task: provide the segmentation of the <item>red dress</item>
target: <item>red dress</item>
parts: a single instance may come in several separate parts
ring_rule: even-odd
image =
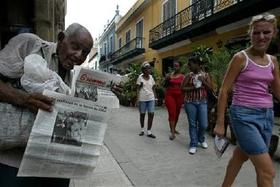
[[[173,77],[171,77],[168,83],[168,87],[166,88],[165,97],[165,103],[168,111],[169,117],[168,121],[173,121],[177,122],[180,112],[182,104],[183,104],[184,98],[183,94],[181,90],[181,84],[183,81],[185,77],[183,74],[178,74],[177,76]]]

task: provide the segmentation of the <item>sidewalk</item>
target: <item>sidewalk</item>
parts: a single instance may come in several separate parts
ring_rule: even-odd
[[[173,142],[169,140],[169,133],[168,118],[166,109],[162,107],[157,107],[155,113],[154,122],[152,131],[158,138],[152,139],[145,136],[139,136],[140,127],[139,122],[139,114],[137,108],[129,107],[123,107],[113,112],[109,122],[105,137],[105,143],[124,172],[127,175],[133,186],[148,187],[170,187],[217,187],[221,185],[227,164],[231,156],[234,146],[230,145],[222,158],[218,159],[213,148],[213,138],[206,133],[206,140],[209,146],[207,149],[198,148],[196,155],[189,155],[188,150],[189,135],[188,131],[187,116],[182,108],[177,128],[180,133]],[[253,165],[246,161],[237,177],[233,187],[256,187],[256,177]],[[274,182],[274,186],[280,186],[280,165],[279,161],[274,161],[275,167],[277,173]],[[278,158],[280,155],[280,148],[279,146],[276,155]]]
[[[104,145],[101,150],[101,154],[99,158],[97,166],[92,174],[91,178],[79,180],[74,179],[70,181],[70,187],[96,187],[100,186],[105,187],[111,187],[115,186],[120,187],[128,187],[132,186],[131,182],[129,181],[127,177],[119,166],[118,164],[106,146]]]
[[[189,141],[187,118],[185,113],[182,109],[177,129],[180,133],[173,142],[169,140],[169,130],[167,118],[167,112],[165,108],[159,107],[156,108],[154,122],[152,131],[158,138],[152,139],[145,136],[138,136],[140,128],[139,121],[139,114],[137,108],[129,107],[121,107],[120,109],[114,110],[108,124],[104,142],[106,146],[104,146],[97,167],[90,178],[85,180],[71,180],[71,187],[94,187],[98,186],[107,187],[128,187],[132,186],[141,187],[170,187],[219,187],[222,181],[225,173],[226,166],[234,148],[231,144],[221,159],[218,159],[213,149],[213,138],[206,133],[206,140],[209,146],[207,150],[198,148],[197,153],[193,155],[188,154],[187,146]],[[237,177],[233,187],[256,187],[256,178],[254,168],[250,162],[246,162]],[[280,144],[278,146],[274,161],[276,172],[276,176],[274,182],[274,186],[280,186]]]

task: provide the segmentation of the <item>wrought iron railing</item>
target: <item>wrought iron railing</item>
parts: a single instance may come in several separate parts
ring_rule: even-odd
[[[106,61],[106,55],[101,55],[100,60],[99,58],[99,63],[101,63],[105,61]]]
[[[111,59],[113,62],[116,58],[117,59],[123,55],[124,55],[136,49],[143,49],[144,47],[144,38],[142,37],[137,37],[135,38],[129,42],[127,43],[122,47],[118,50],[112,54]]]
[[[163,22],[154,28],[150,30],[149,35],[149,43],[151,43],[157,41],[174,33],[175,32],[187,27],[208,17],[216,13],[240,2],[246,0],[201,0],[194,3],[185,9],[181,11],[172,17]]]

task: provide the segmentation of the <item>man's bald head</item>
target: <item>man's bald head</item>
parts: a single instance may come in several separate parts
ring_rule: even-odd
[[[72,69],[74,65],[79,65],[83,63],[86,59],[86,58],[90,51],[93,45],[93,40],[91,35],[89,31],[83,26],[77,23],[72,23],[74,24],[69,25],[65,31],[59,33],[58,38],[57,53],[58,51],[59,60],[61,64],[64,69],[68,70]]]
[[[92,37],[90,33],[87,28],[86,28],[78,23],[72,23],[72,24],[68,26],[64,32],[63,32],[67,37],[72,36],[78,33],[82,33],[90,35],[91,41],[92,39]]]

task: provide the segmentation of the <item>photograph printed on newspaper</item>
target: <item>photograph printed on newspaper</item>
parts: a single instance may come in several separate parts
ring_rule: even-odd
[[[20,167],[18,172],[18,176],[48,177],[63,178],[81,178],[88,177],[92,172],[96,166],[100,151],[103,141],[108,119],[109,108],[98,101],[95,102],[50,91],[45,90],[43,94],[56,100],[52,112],[46,112],[42,110],[39,110],[34,123],[28,142]]]
[[[111,90],[111,87],[115,84],[119,84],[123,79],[122,77],[117,75],[101,71],[84,68],[80,66],[75,66],[71,85],[72,95],[76,97],[82,98],[88,100],[95,101],[93,102],[99,101],[103,103],[107,106],[111,108],[119,108],[119,100]]]

